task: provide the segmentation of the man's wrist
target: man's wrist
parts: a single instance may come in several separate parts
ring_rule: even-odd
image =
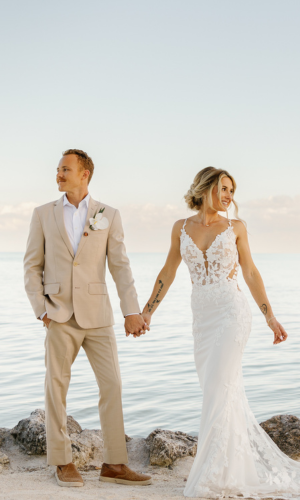
[[[42,320],[43,320],[44,316],[48,313],[46,312],[45,312],[41,315],[40,315],[39,319]]]
[[[129,316],[136,315],[141,315],[141,313],[130,313],[126,315],[124,315],[124,319],[125,318]]]

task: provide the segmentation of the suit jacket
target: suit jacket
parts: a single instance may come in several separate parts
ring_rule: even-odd
[[[69,320],[74,312],[76,320],[81,327],[86,329],[103,327],[112,325],[114,320],[105,280],[106,263],[107,259],[109,269],[116,284],[123,315],[140,312],[137,296],[130,266],[123,241],[123,230],[119,211],[111,207],[90,198],[84,232],[88,236],[82,236],[75,256],[65,228],[62,196],[59,200],[36,208],[33,213],[24,261],[25,283],[25,288],[37,319],[46,311],[48,317],[59,323],[63,323]],[[89,225],[89,218],[105,206],[104,216],[109,220],[109,228],[102,230],[90,230]]]

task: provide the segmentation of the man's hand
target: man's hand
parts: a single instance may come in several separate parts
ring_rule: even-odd
[[[52,320],[48,318],[47,315],[47,313],[43,318],[42,320],[43,322],[46,326],[48,328],[51,321]]]
[[[146,323],[141,315],[135,314],[136,315],[132,315],[126,316],[124,325],[127,338],[131,333],[134,337],[138,337],[142,334],[145,334],[146,330],[150,331],[150,329],[147,323]]]

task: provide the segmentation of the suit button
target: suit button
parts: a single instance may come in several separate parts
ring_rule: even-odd
[[[85,237],[89,235],[88,234],[87,232],[84,232],[84,235]]]
[[[79,265],[77,262],[74,262],[73,266],[75,267]]]

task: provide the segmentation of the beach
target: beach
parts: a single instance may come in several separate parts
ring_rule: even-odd
[[[79,469],[84,481],[84,486],[77,488],[62,488],[57,485],[54,466],[47,466],[45,453],[46,441],[43,410],[36,410],[27,418],[18,423],[13,430],[0,428],[0,499],[11,500],[30,500],[35,499],[50,500],[59,498],[68,499],[89,498],[107,500],[122,499],[126,500],[139,499],[182,499],[184,486],[196,453],[197,439],[179,432],[158,430],[150,435],[147,439],[126,437],[129,462],[129,467],[136,471],[152,475],[152,484],[148,486],[129,486],[100,482],[99,478],[101,466],[103,462],[103,443],[101,431],[83,429],[72,417],[68,417],[68,431],[71,439],[73,452],[73,461]],[[300,420],[296,417],[279,416],[263,424],[265,429],[275,441],[291,458],[300,460]],[[33,451],[44,452],[41,454],[32,454]],[[24,430],[27,439],[24,443]]]

